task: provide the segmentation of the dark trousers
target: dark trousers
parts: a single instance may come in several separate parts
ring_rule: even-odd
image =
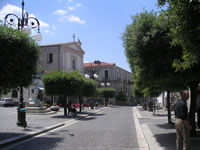
[[[200,106],[197,111],[197,125],[200,129]]]

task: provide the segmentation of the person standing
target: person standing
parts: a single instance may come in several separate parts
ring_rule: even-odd
[[[191,126],[189,125],[188,118],[188,109],[186,103],[189,97],[189,92],[187,91],[182,91],[181,94],[181,99],[177,101],[176,106],[175,112],[176,122],[176,137],[177,135],[176,142],[176,149],[179,150],[190,150],[190,134]]]
[[[200,89],[198,89],[197,94],[197,98],[196,102],[197,100],[197,106],[196,104],[197,110],[197,128],[200,128]]]

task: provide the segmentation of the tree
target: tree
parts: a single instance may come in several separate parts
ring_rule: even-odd
[[[70,96],[87,96],[91,94],[94,94],[96,87],[96,86],[95,82],[90,79],[86,79],[85,76],[84,78],[80,72],[63,72],[65,73],[59,72],[53,72],[51,73],[45,74],[42,79],[44,83],[45,91],[45,92],[47,95],[56,96],[65,96],[63,97]],[[66,106],[66,98],[64,101],[64,115],[67,115]],[[87,89],[87,90],[85,89],[86,87]]]
[[[200,13],[200,2],[197,0],[158,0],[158,4],[161,6],[165,5],[165,3],[168,3],[168,7],[166,11],[166,15],[168,16],[170,23],[170,29],[173,41],[173,44],[177,44],[181,45],[184,50],[183,57],[182,55],[182,60],[177,60],[175,64],[176,68],[183,69],[189,68],[193,66],[194,65],[199,63],[200,53],[199,48],[200,50],[200,17],[199,19]]]
[[[182,72],[185,72],[187,79],[185,80],[190,88],[191,94],[191,101],[189,117],[190,123],[192,126],[192,130],[191,135],[193,136],[194,135],[196,130],[195,123],[196,98],[197,91],[197,87],[200,81],[200,66],[200,58],[200,50],[199,52],[200,46],[200,17],[199,19],[200,13],[200,2],[197,0],[158,0],[158,5],[162,6],[166,3],[168,3],[168,7],[166,11],[166,15],[167,15],[170,21],[170,32],[173,42],[174,46],[178,44],[182,46],[183,50],[181,59],[176,59],[173,64],[176,69],[179,70],[185,70]]]
[[[0,59],[0,87],[3,88],[9,88],[7,89],[13,88],[20,87],[18,86],[26,87],[30,85],[32,81],[32,77],[36,72],[37,62],[39,51],[39,47],[37,43],[30,37],[26,34],[17,30],[4,26],[0,26],[0,54],[1,52]]]
[[[79,97],[80,108],[80,112],[81,112],[81,108],[82,102],[81,97],[83,96],[84,97],[91,97],[95,95],[96,95],[96,89],[97,85],[95,80],[87,78],[84,78],[84,84],[82,96],[80,96]]]
[[[127,26],[127,27],[122,39],[124,44],[126,55],[131,66],[132,71],[134,75],[133,76],[134,83],[139,87],[146,96],[149,95],[153,96],[159,94],[164,90],[170,91],[182,89],[185,87],[184,80],[182,72],[177,72],[172,66],[174,59],[179,59],[182,54],[182,50],[180,46],[175,46],[171,45],[171,38],[169,34],[169,25],[168,18],[162,14],[158,15],[152,11],[149,14],[146,10],[145,12],[139,14],[133,17],[132,16],[133,21],[131,25]],[[170,110],[168,110],[169,114],[168,115],[168,122],[170,123],[171,114],[170,116]]]
[[[119,100],[122,104],[124,104],[122,103],[127,101],[127,95],[122,91],[120,91],[117,96],[117,100]]]
[[[115,95],[115,89],[113,88],[98,88],[97,91],[99,96],[106,98],[105,99],[105,105],[106,107],[109,99],[109,98],[113,98]]]

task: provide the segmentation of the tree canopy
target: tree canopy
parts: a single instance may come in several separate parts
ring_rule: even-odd
[[[162,14],[158,15],[154,11],[149,12],[145,11],[145,12],[139,14],[131,18],[133,19],[132,24],[128,25],[122,39],[124,44],[126,55],[131,66],[133,74],[133,78],[135,85],[134,87],[137,88],[147,95],[158,95],[163,90],[168,90],[166,89],[175,90],[179,88],[183,88],[183,78],[181,73],[176,71],[172,66],[174,60],[180,58],[182,53],[182,50],[180,46],[175,46],[171,45],[171,39],[169,33],[169,25],[168,18]]]
[[[115,89],[113,88],[98,88],[97,91],[98,91],[98,95],[105,98],[113,98],[115,95]]]
[[[15,88],[19,86],[23,86],[26,87],[31,84],[32,80],[32,76],[36,73],[37,62],[39,51],[39,47],[37,43],[30,37],[26,34],[17,30],[4,26],[0,26],[0,54],[1,52],[0,59],[0,87],[3,88]]]
[[[181,45],[184,50],[183,52],[182,59],[178,59],[174,64],[175,67],[180,70],[181,69],[186,69],[191,67],[194,65],[199,63],[200,51],[200,16],[200,1],[196,0],[158,0],[158,4],[161,6],[165,5],[167,2],[168,6],[167,4],[168,7],[166,11],[166,15],[168,16],[170,23],[170,32],[173,42],[174,45],[179,44],[177,45]]]
[[[83,76],[80,72],[54,72],[46,74],[45,74],[42,79],[44,83],[45,88],[45,92],[47,95],[68,96],[89,96],[93,94],[95,94],[96,87],[96,83],[92,79],[88,79],[84,77]]]

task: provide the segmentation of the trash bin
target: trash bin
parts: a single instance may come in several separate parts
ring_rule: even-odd
[[[27,125],[26,120],[26,108],[19,108],[21,107],[17,108],[18,114],[18,118],[17,125],[20,126],[24,127],[24,129]]]

